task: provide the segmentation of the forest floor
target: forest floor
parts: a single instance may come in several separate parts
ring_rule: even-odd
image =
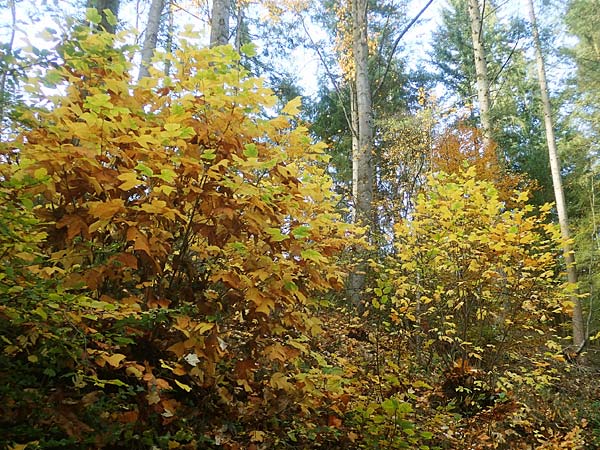
[[[414,344],[399,332],[389,332],[383,319],[366,314],[359,316],[347,308],[331,308],[323,309],[319,315],[323,330],[315,345],[330,365],[341,369],[342,376],[348,381],[343,394],[333,402],[328,424],[346,433],[350,442],[371,443],[372,448],[507,449],[600,449],[600,370],[588,362],[583,364],[560,360],[543,367],[529,369],[543,374],[544,384],[535,384],[535,378],[514,381],[513,389],[503,390],[489,384],[489,379],[498,379],[500,374],[490,374],[465,362],[448,367],[432,352],[418,352]],[[371,414],[359,417],[358,410]]]

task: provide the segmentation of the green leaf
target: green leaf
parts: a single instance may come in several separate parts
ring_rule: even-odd
[[[281,230],[278,228],[267,228],[266,231],[271,237],[271,241],[272,240],[276,242],[280,242],[284,240],[289,239],[289,236],[282,234]]]
[[[52,71],[48,71],[44,78],[46,85],[55,86],[61,82],[63,81],[63,75],[59,72],[55,70],[50,70]]]
[[[181,128],[181,125],[177,123],[168,123],[164,125],[164,128],[165,130],[170,132],[178,130]]]
[[[243,45],[242,46],[240,50],[241,54],[249,58],[256,56],[256,46],[251,43],[247,43]]]
[[[166,169],[162,168],[161,171],[160,175],[156,175],[157,178],[161,179],[166,182],[171,183],[176,177],[176,173],[171,169]]]
[[[292,231],[292,235],[297,239],[301,239],[309,237],[310,233],[310,227],[306,226],[302,225],[304,226],[299,226],[293,229]]]
[[[381,405],[385,412],[389,415],[393,415],[396,411],[398,408],[399,403],[397,399],[393,398],[387,398]]]
[[[117,17],[116,17],[110,9],[104,9],[103,12],[106,18],[106,20],[110,25],[115,26],[117,25],[118,21]]]
[[[207,150],[200,156],[202,159],[209,160],[214,160],[216,157],[216,153],[215,155],[214,150]]]
[[[86,19],[93,24],[97,25],[101,23],[102,19],[102,18],[99,12],[94,8],[87,8],[86,13]]]
[[[306,260],[310,260],[318,263],[323,262],[327,262],[327,259],[320,254],[320,253],[315,250],[311,249],[309,249],[301,251],[301,257]]]
[[[151,168],[150,168],[142,163],[138,163],[135,168],[137,170],[143,174],[147,176],[153,176],[154,174]]]
[[[93,110],[100,108],[110,108],[114,105],[110,101],[110,95],[102,93],[99,93],[94,95],[87,97],[84,103],[84,106]]]
[[[47,314],[42,307],[39,307],[32,311],[35,313],[39,316],[44,320],[46,320],[48,316],[47,315]]]
[[[255,144],[246,144],[245,146],[244,155],[249,158],[254,158],[258,157],[258,150]]]

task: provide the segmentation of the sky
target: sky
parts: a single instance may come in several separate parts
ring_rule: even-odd
[[[438,26],[440,18],[440,11],[446,4],[446,0],[434,0],[418,22],[411,28],[403,38],[404,50],[401,55],[406,57],[409,67],[414,68],[426,64],[428,52],[430,48],[432,31]],[[293,72],[296,75],[305,95],[312,96],[316,94],[318,76],[324,72],[316,52],[300,48],[293,52]],[[16,40],[18,46],[23,46],[25,37],[31,39],[33,44],[40,47],[46,47],[49,45],[35,38],[36,31],[52,25],[51,18],[47,15],[42,16],[34,29],[27,25],[27,17],[29,13],[39,8],[39,0],[22,0],[17,2],[17,14],[19,22]],[[194,5],[191,0],[180,0],[178,3],[184,6],[178,10],[177,16],[180,23],[189,23],[199,30],[203,30],[208,41],[207,15],[206,6],[203,10]],[[136,26],[140,31],[144,28],[146,19],[149,0],[124,1],[120,16],[126,19],[129,26]],[[516,14],[526,18],[527,13],[525,0],[498,0],[501,15],[507,16]],[[7,8],[0,16],[0,41],[7,42],[9,35],[9,29],[10,15]],[[415,17],[424,5],[426,0],[411,0],[408,5],[407,14],[407,21]],[[313,25],[309,30],[313,38],[317,41],[323,37],[323,32]],[[64,0],[56,0],[58,4],[62,4],[67,7],[71,2]],[[64,9],[66,13],[71,12],[69,7]],[[55,0],[49,0],[51,6]],[[7,3],[0,1],[0,6]],[[544,20],[543,14],[539,19]],[[135,14],[138,7],[139,14]]]

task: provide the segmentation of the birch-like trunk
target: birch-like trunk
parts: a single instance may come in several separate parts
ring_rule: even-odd
[[[368,53],[367,0],[354,0],[352,4],[354,73],[354,84],[352,104],[353,140],[352,150],[354,221],[359,224],[371,227],[373,223],[373,179],[372,156],[373,147],[372,108],[371,90],[368,69]],[[365,286],[367,263],[359,262],[354,273],[350,275],[349,284],[349,295],[352,302],[357,305],[361,302]]]
[[[149,76],[149,67],[156,48],[159,28],[160,26],[162,14],[165,4],[165,0],[152,0],[149,12],[145,35],[141,55],[141,61],[138,79]]]
[[[536,62],[541,94],[546,135],[556,205],[563,244],[563,250],[569,283],[576,284],[578,279],[573,248],[569,242],[570,234],[568,216],[560,172],[561,166],[557,150],[553,127],[552,110],[548,90],[544,59],[538,31],[533,0],[528,0],[529,13],[536,53]],[[585,343],[585,329],[581,301],[575,293],[571,299],[574,305],[572,314],[573,344],[578,353],[582,350]]]
[[[211,28],[210,41],[210,46],[213,47],[227,44],[229,39],[229,14],[230,0],[213,0],[211,19],[210,24]]]
[[[483,137],[484,148],[488,148],[491,142],[490,106],[489,83],[485,51],[483,43],[483,31],[482,20],[478,0],[468,0],[468,9],[470,20],[476,76],[477,95],[478,99],[480,114],[480,119]]]

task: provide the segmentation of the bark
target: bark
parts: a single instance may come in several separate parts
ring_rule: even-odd
[[[174,4],[171,2],[169,2],[168,9],[168,20],[167,31],[166,50],[167,54],[172,54],[173,50],[173,46],[174,24]],[[171,68],[171,60],[167,59],[165,63],[164,70],[165,76],[169,77]]]
[[[149,67],[156,48],[159,28],[160,26],[162,14],[165,4],[165,0],[152,0],[149,12],[144,41],[141,54],[141,61],[138,79],[149,76]]]
[[[468,0],[468,9],[471,25],[471,30],[477,83],[477,93],[480,112],[480,120],[483,133],[483,140],[484,148],[487,148],[491,142],[490,106],[489,83],[485,53],[485,49],[483,44],[482,21],[478,0]]]
[[[553,186],[561,233],[563,240],[563,250],[569,283],[576,284],[578,279],[573,248],[569,242],[570,234],[568,216],[560,172],[561,166],[555,139],[551,105],[549,97],[545,66],[541,44],[538,31],[533,0],[528,0],[528,6],[536,54],[536,62],[542,101],[545,128],[551,168]],[[571,299],[574,305],[572,316],[573,346],[581,351],[586,341],[584,322],[581,301],[575,293]]]
[[[361,225],[373,226],[373,213],[372,209],[373,197],[373,179],[372,156],[373,146],[372,107],[371,90],[368,71],[367,0],[354,0],[352,6],[353,33],[354,81],[352,108],[353,135],[352,152],[354,218],[355,222]],[[361,301],[364,290],[367,266],[365,262],[361,262],[357,265],[355,273],[351,274],[349,281],[349,293],[351,301],[358,305]]]
[[[243,18],[243,10],[242,6],[238,1],[237,10],[236,24],[235,41],[235,48],[238,54],[239,52],[240,54],[242,43]]]
[[[113,34],[115,33],[115,26],[109,23],[105,14],[105,10],[109,10],[116,18],[118,15],[120,4],[120,0],[88,0],[87,5],[88,8],[95,8],[101,14],[102,20],[99,26],[106,31]]]
[[[213,0],[213,3],[211,17],[211,24],[210,46],[212,47],[227,44],[229,39],[229,14],[230,0]]]

